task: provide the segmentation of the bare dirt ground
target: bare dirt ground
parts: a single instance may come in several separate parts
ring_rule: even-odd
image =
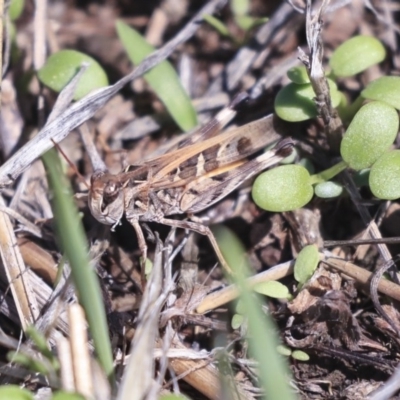
[[[306,363],[289,357],[293,390],[300,399],[363,399],[385,382],[395,371],[400,352],[398,303],[388,296],[380,296],[379,301],[391,324],[374,305],[368,284],[362,279],[324,264],[316,271],[313,284],[298,294],[293,276],[289,274],[281,279],[295,297],[291,302],[262,298],[276,322],[282,342],[292,348],[301,349],[311,357]],[[104,67],[111,84],[130,73],[133,68],[116,33],[115,23],[118,18],[140,31],[155,47],[161,48],[182,30],[206,2],[181,0],[163,1],[75,1],[47,2],[47,13],[35,20],[35,5],[29,1],[16,24],[17,56],[12,54],[3,72],[1,118],[2,164],[23,146],[42,128],[58,95],[40,86],[33,72],[40,58],[62,49],[74,49],[92,56]],[[184,248],[173,260],[162,289],[170,285],[171,292],[159,312],[154,332],[158,349],[170,343],[170,348],[185,354],[185,358],[170,356],[168,367],[163,357],[156,359],[155,374],[150,364],[148,373],[159,383],[159,393],[178,389],[191,398],[220,398],[217,362],[213,350],[218,346],[225,346],[241,399],[259,397],[256,369],[248,362],[247,343],[242,329],[231,329],[230,322],[234,311],[233,302],[205,306],[206,314],[196,312],[208,294],[228,282],[206,237],[192,234],[188,238],[180,228],[171,236],[169,227],[151,223],[145,231],[149,258],[154,259],[157,248],[147,231],[158,233],[171,255],[175,248]],[[241,109],[234,122],[240,125],[272,113],[274,96],[287,81],[286,71],[298,63],[298,46],[307,53],[304,6],[301,1],[289,2],[252,0],[250,4],[250,16],[270,18],[268,22],[245,32],[236,23],[228,5],[215,14],[228,28],[230,37],[224,37],[206,23],[199,23],[193,36],[175,48],[169,59],[176,68],[202,122],[206,123],[239,92],[247,90],[251,98]],[[361,189],[359,198],[348,195],[329,201],[315,199],[303,209],[285,213],[264,212],[251,199],[249,182],[203,213],[211,224],[224,223],[239,237],[245,247],[254,275],[293,259],[305,244],[315,243],[322,249],[324,241],[368,237],[366,231],[372,221],[376,221],[376,232],[382,236],[400,236],[398,202],[377,202],[367,189]],[[40,327],[54,347],[61,335],[69,336],[65,305],[75,297],[67,289],[58,293],[64,304],[47,316],[48,299],[53,290],[62,256],[52,225],[53,215],[45,172],[40,161],[34,161],[14,182],[3,189],[0,207],[8,210],[2,222],[1,235],[11,234],[10,243],[1,238],[3,269],[8,269],[4,246],[16,249],[18,263],[26,268],[35,305],[34,316],[47,315],[46,323]],[[125,219],[114,231],[93,219],[84,197],[77,199],[96,271],[101,281],[118,377],[123,373],[124,356],[129,355],[131,342],[140,327],[138,312],[143,300],[139,250],[135,232]],[[137,164],[174,138],[178,129],[168,116],[163,105],[141,77],[127,84],[85,123],[99,154],[111,172],[118,173],[127,165]],[[394,1],[332,1],[325,13],[322,35],[325,62],[338,45],[357,34],[371,35],[383,41],[389,55],[383,63],[354,78],[340,80],[340,89],[351,99],[367,82],[386,74],[396,74],[399,65],[398,40],[398,4]],[[320,118],[304,123],[294,123],[286,128],[295,141],[300,154],[312,160],[317,171],[326,168],[338,154],[330,154]],[[366,245],[358,247],[338,246],[329,249],[335,257],[363,268],[369,276],[398,253],[398,245]],[[23,312],[15,307],[18,291],[10,290],[10,281],[19,274],[2,275],[0,321],[2,336],[30,345],[20,336]],[[26,370],[11,366],[6,359],[7,351],[15,346],[1,339],[2,363],[0,379],[5,383],[23,384],[35,393],[49,384]],[[78,129],[73,129],[59,145],[87,181],[94,170]],[[76,194],[84,194],[87,190],[70,166],[65,167]],[[41,24],[45,24],[45,37],[40,39]]]

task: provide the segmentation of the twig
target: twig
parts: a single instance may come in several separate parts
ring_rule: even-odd
[[[325,132],[332,151],[338,151],[344,130],[342,122],[337,112],[332,105],[329,86],[324,71],[322,63],[323,59],[323,46],[321,37],[321,33],[323,25],[322,16],[330,0],[324,0],[318,12],[312,18],[311,11],[311,0],[307,0],[306,19],[306,28],[307,40],[310,51],[310,58],[299,48],[299,57],[306,67],[310,80],[311,84],[316,95],[316,100],[315,100],[319,115],[322,117],[325,125]]]

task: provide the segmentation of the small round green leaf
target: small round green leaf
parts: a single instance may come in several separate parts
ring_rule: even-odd
[[[314,102],[315,94],[313,89],[310,83],[304,84],[289,83],[289,84],[281,89],[276,96],[274,104],[275,111],[280,118],[290,122],[297,122],[313,118],[317,116],[317,109]],[[336,84],[332,81],[328,79],[328,83],[330,88],[330,93],[333,107],[337,107],[340,103],[341,99],[341,95],[337,88]]]
[[[147,82],[161,100],[172,117],[182,130],[187,131],[193,128],[197,125],[197,115],[189,97],[185,91],[173,66],[167,61],[163,61],[144,75]],[[116,22],[117,33],[130,59],[134,65],[138,65],[141,61],[155,50],[137,31],[121,21]]]
[[[380,157],[372,167],[370,171],[369,180],[370,189],[375,196],[381,199],[392,200],[400,198],[400,150],[395,150],[387,153]]]
[[[170,393],[172,394],[165,394],[160,396],[159,399],[160,400],[189,400],[191,399],[181,394],[176,394]]]
[[[396,137],[399,127],[399,119],[397,111],[391,106],[379,101],[374,101],[363,106],[357,113],[350,124],[342,140],[340,150],[342,158],[349,166],[355,170],[359,170],[370,167],[392,144]]]
[[[299,361],[308,361],[310,358],[308,354],[300,350],[294,350],[291,355],[293,358]]]
[[[293,82],[297,84],[306,84],[310,82],[306,67],[304,65],[300,66],[294,67],[288,70],[287,75],[289,79]]]
[[[292,350],[288,347],[284,345],[278,345],[277,348],[277,352],[282,355],[285,356],[290,356],[292,352]]]
[[[331,68],[334,74],[339,77],[348,77],[359,73],[365,70],[371,66],[379,63],[384,60],[386,53],[385,49],[381,42],[375,38],[370,36],[356,36],[346,41],[337,48],[332,55],[329,62]]]
[[[266,281],[268,282],[263,282],[256,284],[253,288],[256,292],[272,298],[285,299],[291,296],[287,287],[281,283],[277,281]]]
[[[310,182],[310,176],[308,172],[304,167],[297,165],[283,165],[265,172],[258,176],[253,185],[252,190],[252,195],[256,204],[263,209],[276,212],[288,211],[300,208],[309,202],[313,195],[313,188]]]
[[[11,21],[14,21],[19,18],[22,13],[25,4],[25,0],[12,0],[9,7],[8,12],[9,16]]]
[[[340,196],[343,192],[343,186],[338,183],[330,181],[326,181],[328,182],[323,182],[316,185],[314,189],[314,192],[317,197],[328,199],[330,198],[334,198]]]
[[[244,320],[244,316],[241,314],[234,314],[231,321],[231,325],[232,329],[239,329],[241,325],[242,325]]]
[[[368,84],[366,88],[361,93],[362,97],[373,100],[379,100],[389,104],[399,110],[400,110],[400,77],[396,76],[385,76],[375,80]]]
[[[85,397],[77,393],[62,391],[58,391],[53,395],[52,400],[85,400]]]
[[[108,85],[108,79],[102,67],[92,58],[87,55],[74,50],[61,50],[48,58],[44,66],[38,72],[38,76],[41,82],[55,91],[59,92],[68,84],[78,71],[82,63],[88,63],[89,66],[83,74],[76,88],[75,92],[74,99],[77,100],[85,96],[89,93],[94,90]]]
[[[0,399],[15,400],[33,400],[34,398],[33,394],[31,392],[16,385],[4,385],[0,386]]]
[[[316,269],[320,260],[320,256],[316,245],[308,245],[303,248],[297,256],[294,268],[294,276],[297,282],[303,284],[309,280],[312,276]]]

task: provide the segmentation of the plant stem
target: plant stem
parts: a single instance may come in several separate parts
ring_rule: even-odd
[[[312,175],[310,178],[310,182],[312,185],[320,183],[327,181],[331,179],[347,168],[348,164],[343,160],[331,167],[317,174]]]

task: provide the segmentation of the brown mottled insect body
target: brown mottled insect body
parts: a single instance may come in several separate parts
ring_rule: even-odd
[[[221,126],[220,120],[231,118],[234,111],[230,109],[219,114],[219,118],[215,119],[178,144],[177,148],[162,155],[145,161],[141,165],[132,166],[118,175],[113,175],[103,171],[96,171],[91,178],[91,189],[89,195],[89,206],[94,217],[104,224],[116,226],[124,215],[137,232],[140,247],[145,260],[147,248],[139,221],[152,221],[171,226],[192,230],[208,236],[221,263],[227,267],[213,235],[208,227],[198,222],[165,218],[172,215],[185,213],[191,215],[198,213],[225,197],[245,181],[269,167],[277,163],[291,152],[293,142],[289,139],[281,140],[273,149],[251,159],[247,159],[275,140],[278,135],[274,130],[272,116],[266,117],[243,126],[217,135]]]

